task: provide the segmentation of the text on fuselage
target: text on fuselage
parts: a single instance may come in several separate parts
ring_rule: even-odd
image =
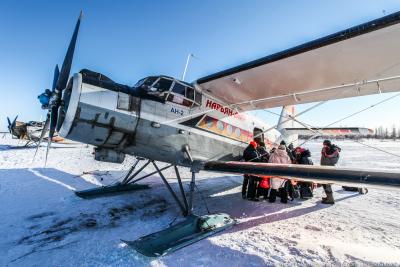
[[[228,107],[224,107],[224,106],[209,99],[207,99],[206,106],[208,108],[210,108],[218,111],[226,115],[231,116],[238,114],[238,113],[234,111]]]

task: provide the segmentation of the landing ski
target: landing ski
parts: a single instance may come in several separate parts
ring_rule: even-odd
[[[144,236],[134,241],[129,241],[121,240],[142,254],[149,257],[155,257],[162,256],[175,251],[198,241],[212,235],[227,229],[231,227],[235,224],[235,220],[231,218],[228,214],[220,213],[221,214],[206,215],[204,216],[190,215],[183,221],[173,226],[161,231]]]

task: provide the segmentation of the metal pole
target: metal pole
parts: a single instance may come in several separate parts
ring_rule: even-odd
[[[159,172],[157,171],[155,171],[151,173],[137,179],[131,182],[134,183],[135,183],[150,176],[155,174]],[[173,166],[171,165],[173,164],[166,166],[160,169],[160,171],[166,170],[167,169]]]
[[[174,166],[175,171],[179,186],[179,187],[182,197],[186,210],[188,211],[188,204],[185,194],[182,183],[178,168],[176,167],[178,166]]]
[[[192,176],[190,184],[189,199],[189,204],[188,213],[191,214],[193,210],[193,198],[195,183],[195,172],[192,172]]]
[[[190,59],[193,55],[194,54],[188,54],[186,63],[182,77],[182,81],[186,80],[185,79],[186,73],[189,63]]]
[[[150,164],[151,161],[149,159],[148,162],[147,162],[140,168],[131,176],[128,178],[124,179],[124,182],[123,180],[122,184],[126,184],[128,183],[138,174],[145,168],[146,168],[148,164]]]
[[[166,179],[162,173],[158,168],[154,161],[152,162],[154,166],[158,172],[161,178],[169,191],[179,206],[181,210],[184,215],[188,213],[186,211],[185,209],[180,201],[171,187]]]
[[[121,184],[125,184],[128,179],[133,171],[136,167],[139,162],[139,161],[137,158],[136,161],[129,170],[128,172],[122,181]]]

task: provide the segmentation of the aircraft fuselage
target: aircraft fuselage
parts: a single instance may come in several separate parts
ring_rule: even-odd
[[[61,117],[59,128],[59,134],[66,138],[95,146],[96,150],[95,159],[114,162],[122,162],[125,154],[133,155],[183,166],[191,166],[190,155],[194,161],[215,160],[238,160],[247,144],[253,137],[253,131],[255,127],[264,130],[270,127],[267,124],[245,113],[238,113],[233,109],[223,105],[221,101],[216,100],[186,83],[164,76],[155,80],[155,84],[165,82],[160,78],[171,81],[170,90],[158,93],[163,95],[163,101],[154,98],[155,94],[151,91],[151,97],[143,97],[129,92],[130,88],[115,89],[112,81],[104,81],[92,79],[91,72],[86,73],[82,71],[73,76],[64,94],[64,108],[60,110]],[[279,137],[280,133],[274,129],[265,134],[264,139],[267,146],[271,146]]]

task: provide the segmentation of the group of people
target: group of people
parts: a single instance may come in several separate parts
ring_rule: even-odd
[[[272,177],[248,175],[244,175],[242,190],[242,198],[250,200],[257,201],[262,197],[270,202],[275,202],[278,196],[282,203],[287,203],[289,198],[292,200],[299,197],[303,199],[308,199],[313,197],[313,189],[318,185],[310,182],[298,182],[277,177]],[[273,149],[268,153],[264,142],[259,138],[254,138],[246,148],[243,153],[244,160],[248,162],[262,162],[284,164],[296,164],[313,165],[311,158],[310,150],[300,147],[293,148],[291,143],[288,147],[283,140],[278,147]],[[329,166],[333,166],[338,162],[341,149],[337,146],[333,144],[328,140],[324,140],[321,155],[321,165]],[[334,199],[331,185],[327,184],[323,186],[326,196],[322,199],[322,203],[327,204],[334,204]]]

